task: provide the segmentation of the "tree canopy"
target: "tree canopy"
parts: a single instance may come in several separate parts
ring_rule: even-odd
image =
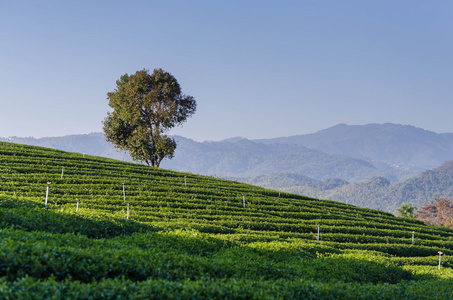
[[[397,217],[414,218],[414,213],[417,208],[410,203],[402,203],[402,204],[397,210],[398,212]]]
[[[158,167],[164,158],[172,158],[176,147],[175,140],[167,136],[168,130],[184,122],[196,112],[196,102],[193,97],[182,94],[181,88],[175,77],[161,69],[155,69],[151,75],[148,70],[143,69],[132,75],[125,74],[116,82],[117,86],[114,91],[108,93],[109,105],[114,111],[108,113],[103,123],[103,129],[106,140],[112,142],[116,148],[128,151],[133,160],[144,162],[148,165]]]

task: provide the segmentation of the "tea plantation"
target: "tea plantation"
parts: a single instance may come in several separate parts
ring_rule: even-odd
[[[152,168],[142,165],[36,147],[0,142],[0,299],[453,299],[453,230],[439,227],[428,227],[416,220],[402,219],[381,211],[356,207],[342,203],[289,194],[216,178]],[[439,270],[439,250],[443,253]]]

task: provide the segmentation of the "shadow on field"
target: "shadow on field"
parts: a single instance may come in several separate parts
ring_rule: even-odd
[[[82,234],[92,238],[102,238],[129,235],[136,232],[153,232],[161,230],[160,228],[120,218],[116,218],[105,214],[87,214],[66,213],[51,209],[47,210],[44,206],[36,203],[32,201],[3,196],[0,196],[0,228],[16,228],[28,231],[39,231],[51,233],[67,233]]]

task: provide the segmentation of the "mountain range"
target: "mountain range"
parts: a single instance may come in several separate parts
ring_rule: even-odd
[[[310,134],[270,139],[254,140],[257,142],[269,144],[270,143],[296,144],[319,150],[329,154],[341,155],[358,158],[373,162],[384,163],[397,168],[409,168],[417,167],[423,169],[428,169],[436,167],[442,163],[453,158],[453,133],[437,133],[412,126],[387,123],[385,124],[351,125],[341,124]]]
[[[375,177],[369,180],[349,183],[349,182],[339,179],[316,180],[306,176],[293,174],[284,173],[270,174],[247,178],[237,179],[242,182],[274,189],[279,189],[286,192],[308,195],[317,198],[329,199],[359,206],[379,209],[395,213],[398,207],[403,203],[410,203],[419,208],[424,204],[436,197],[453,197],[453,160],[446,162],[437,168],[423,172],[417,176],[403,181],[393,183],[383,177]]]
[[[453,159],[453,133],[437,133],[412,126],[386,123],[388,124],[351,125],[341,124],[310,134],[268,139],[250,140],[238,137],[219,141],[199,142],[179,136],[174,136],[178,144],[173,160],[164,160],[160,167],[169,169],[238,180],[275,189],[311,195],[394,212],[402,202],[412,202],[418,205],[423,202],[428,202],[435,196],[452,196],[452,192],[444,186],[451,176],[449,172],[450,164],[445,162]],[[104,140],[101,132],[88,134],[35,139],[18,137],[0,138],[4,141],[54,148],[63,150],[132,161],[125,151],[117,151],[112,144]],[[440,179],[436,182],[422,179],[430,168]],[[418,177],[426,185],[420,185],[415,181]],[[422,190],[429,191],[423,194]]]

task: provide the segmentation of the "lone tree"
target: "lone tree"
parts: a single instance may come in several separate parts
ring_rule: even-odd
[[[133,160],[144,162],[148,165],[158,167],[164,158],[172,158],[176,147],[176,141],[166,135],[169,129],[181,124],[196,111],[196,100],[191,96],[183,95],[179,83],[171,74],[160,69],[155,69],[151,75],[148,70],[143,69],[132,75],[125,74],[116,82],[117,86],[115,90],[107,94],[109,101],[109,106],[113,108],[112,112],[108,114],[103,123],[103,129],[106,140],[113,143],[116,148],[128,151]]]

